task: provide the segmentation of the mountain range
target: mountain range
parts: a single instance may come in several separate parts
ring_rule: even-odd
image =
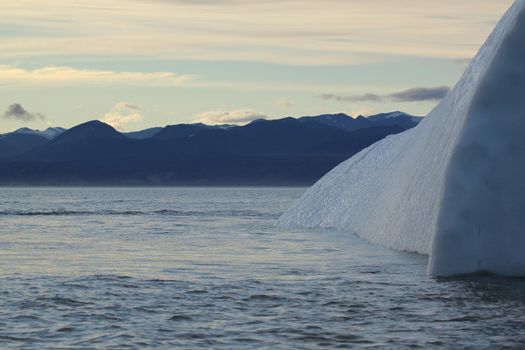
[[[333,114],[273,120],[257,120],[243,126],[229,125],[212,126],[198,123],[173,125],[126,133],[119,132],[110,126],[99,121],[92,121],[78,125],[70,129],[52,128],[42,131],[24,128],[0,136],[0,185],[9,185],[310,185],[335,166],[366,147],[389,135],[402,132],[417,125],[422,118],[399,112],[391,112],[368,117],[353,118],[345,114]]]

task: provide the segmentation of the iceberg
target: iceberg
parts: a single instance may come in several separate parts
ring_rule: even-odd
[[[432,110],[416,128],[387,138],[369,147],[335,168],[305,193],[279,220],[279,226],[286,228],[332,228],[354,233],[371,242],[399,250],[429,255],[428,274],[435,276],[451,276],[484,271],[506,276],[525,276],[525,0],[517,0],[502,18],[454,88],[442,102]]]

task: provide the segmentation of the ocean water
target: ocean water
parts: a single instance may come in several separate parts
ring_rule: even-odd
[[[242,349],[397,348],[518,349],[525,345],[525,280],[480,276],[450,279],[434,279],[426,275],[427,257],[398,252],[369,244],[351,234],[327,230],[278,230],[275,225],[280,214],[306,190],[301,188],[178,188],[40,188],[34,189],[0,188],[0,349]]]

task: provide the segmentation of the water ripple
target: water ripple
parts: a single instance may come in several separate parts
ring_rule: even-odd
[[[275,219],[304,190],[296,189],[0,189],[5,200],[0,206],[0,348],[4,349],[211,349],[335,349],[339,348],[434,349],[520,348],[525,342],[525,280],[498,278],[487,274],[450,279],[432,279],[425,274],[427,258],[393,251],[371,245],[352,235],[328,230],[306,231],[280,231],[275,226]]]

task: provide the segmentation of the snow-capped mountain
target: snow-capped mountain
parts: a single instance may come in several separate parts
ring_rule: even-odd
[[[62,133],[66,130],[65,128],[57,127],[50,127],[45,130],[32,129],[28,128],[21,128],[14,131],[11,133],[24,134],[35,135],[44,137],[50,140],[54,138]]]

